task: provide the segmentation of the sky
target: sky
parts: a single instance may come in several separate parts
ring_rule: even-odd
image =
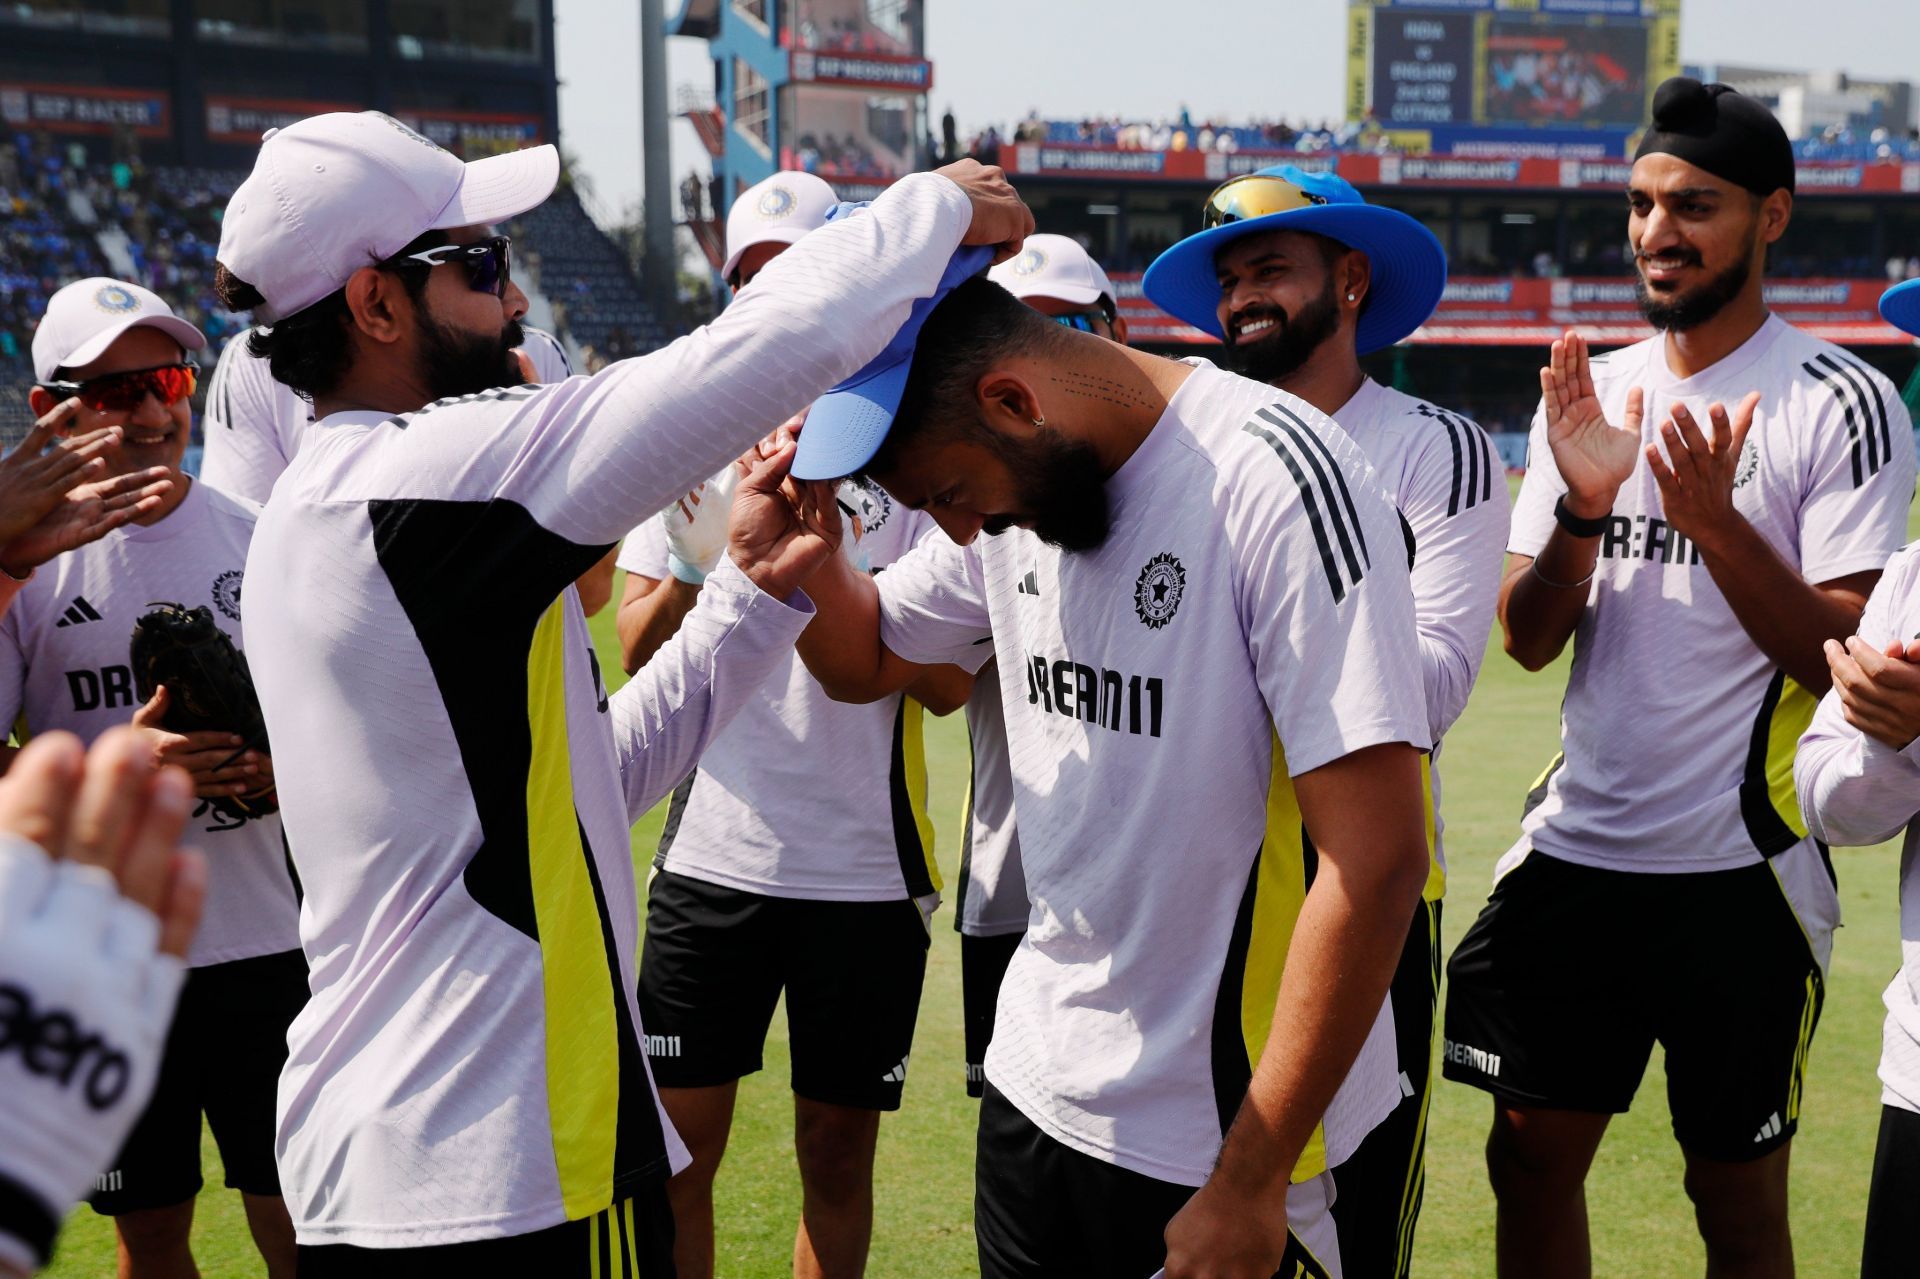
[[[931,116],[952,108],[963,137],[991,122],[1005,126],[1035,108],[1053,118],[1120,115],[1147,118],[1173,116],[1184,102],[1196,118],[1335,120],[1341,111],[1343,0],[926,0],[927,54],[934,64]],[[1682,0],[1681,50],[1683,62],[1744,64],[1809,70],[1838,68],[1861,78],[1920,79],[1920,5],[1871,0],[1820,0],[1820,22],[1809,24],[1807,0]],[[616,215],[640,194],[637,0],[555,0],[562,142],[589,178],[605,214]],[[710,96],[712,72],[704,41],[669,40],[670,105],[683,85]],[[675,123],[673,178],[705,163],[705,156],[687,124]],[[680,0],[664,0],[671,14]]]

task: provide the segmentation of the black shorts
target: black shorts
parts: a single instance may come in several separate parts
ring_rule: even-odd
[[[278,1195],[281,1189],[274,1156],[276,1084],[288,1055],[287,1028],[309,998],[304,954],[298,949],[189,970],[167,1038],[155,1090],[113,1165],[98,1178],[88,1203],[99,1213],[110,1215],[187,1203],[201,1190],[201,1115],[214,1135],[225,1172],[225,1186],[250,1194]]]
[[[637,993],[654,1081],[662,1087],[687,1088],[720,1085],[761,1070],[765,1037],[782,990],[786,995],[793,1092],[813,1101],[884,1111],[899,1109],[924,977],[930,934],[920,907],[911,899],[876,902],[817,901],[763,896],[663,871],[652,877]]]
[[[1393,1008],[1402,1097],[1396,1109],[1364,1138],[1355,1152],[1331,1171],[1335,1192],[1331,1213],[1338,1233],[1341,1266],[1348,1275],[1403,1279],[1410,1273],[1414,1236],[1424,1192],[1424,1153],[1431,1088],[1440,971],[1442,902],[1422,902],[1418,907],[1388,996]]]
[[[590,1217],[522,1235],[421,1248],[374,1249],[347,1245],[299,1246],[297,1264],[299,1279],[469,1279],[476,1276],[517,1276],[544,1279],[674,1279],[674,1220],[663,1182]]]
[[[999,990],[1009,963],[1024,936],[1024,930],[989,936],[977,936],[963,933],[960,938],[963,993],[965,1075],[967,1095],[977,1098],[982,1096],[984,1081],[984,1057],[993,1032]]]
[[[1076,1151],[1045,1134],[988,1082],[981,1105],[976,1154],[975,1229],[981,1279],[1056,1279],[1060,1276],[1098,1276],[1102,1279],[1148,1279],[1165,1264],[1165,1227],[1195,1192],[1194,1187],[1157,1180]],[[1299,1237],[1333,1229],[1324,1219],[1314,1223],[1290,1221],[1288,1248],[1277,1275],[1289,1279],[1340,1279],[1343,1272],[1321,1264]]]
[[[1882,1111],[1867,1208],[1861,1279],[1909,1279],[1920,1267],[1920,1216],[1913,1211],[1920,1202],[1920,1114],[1887,1104]]]
[[[1442,1060],[1445,1077],[1484,1089],[1508,1104],[1612,1114],[1628,1110],[1656,1041],[1664,1047],[1672,1130],[1683,1148],[1705,1158],[1730,1162],[1760,1158],[1788,1142],[1797,1126],[1805,1064],[1824,996],[1824,974],[1774,865],[1764,863],[1714,873],[1648,874],[1586,867],[1534,851],[1503,877],[1450,959]],[[1796,854],[1824,858],[1824,851],[1808,843]]]

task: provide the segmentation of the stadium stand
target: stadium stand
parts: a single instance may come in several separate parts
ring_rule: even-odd
[[[647,305],[636,273],[623,251],[592,220],[571,185],[564,182],[550,199],[508,227],[517,244],[526,246],[529,263],[553,307],[555,324],[579,344],[590,371],[602,363],[652,351],[670,340],[667,328]]]
[[[177,312],[204,330],[213,345],[200,362],[209,370],[226,342],[249,326],[250,316],[225,311],[213,293],[213,267],[222,208],[243,172],[143,166],[134,154],[110,164],[88,161],[83,150],[59,146],[44,136],[13,135],[0,139],[0,281],[0,445],[11,446],[31,424],[25,395],[32,378],[29,344],[48,297],[66,282],[91,275],[109,275],[141,282],[169,300]],[[655,349],[669,340],[667,329],[648,308],[637,277],[617,245],[589,218],[571,187],[563,187],[549,203],[510,229],[523,260],[552,304],[554,326],[573,338],[591,365]]]
[[[1287,151],[1299,153],[1375,153],[1420,154],[1386,133],[1365,123],[1289,123],[1285,121],[1230,123],[1196,121],[1185,111],[1175,118],[1145,121],[1092,117],[1078,120],[1029,117],[1007,131],[994,124],[973,134],[968,153],[991,158],[1005,141],[1088,146],[1144,151]],[[1881,127],[1862,137],[1841,126],[1794,142],[1797,158],[1810,161],[1871,162],[1920,160],[1920,129],[1901,136]]]

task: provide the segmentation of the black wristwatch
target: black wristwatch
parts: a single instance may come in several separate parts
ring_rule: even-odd
[[[1554,516],[1559,526],[1574,536],[1586,538],[1601,536],[1607,531],[1611,514],[1594,518],[1584,518],[1576,515],[1568,509],[1563,495],[1555,501]]]

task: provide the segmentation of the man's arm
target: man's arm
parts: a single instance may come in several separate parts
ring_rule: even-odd
[[[1630,476],[1639,456],[1644,396],[1638,387],[1630,391],[1622,426],[1616,427],[1605,416],[1594,384],[1585,340],[1571,331],[1552,344],[1548,366],[1539,371],[1543,400],[1530,436],[1527,474],[1515,512],[1507,570],[1500,589],[1498,611],[1507,653],[1529,671],[1540,671],[1557,657],[1573,634],[1587,604],[1601,544],[1599,537],[1576,537],[1554,520],[1554,502],[1563,499],[1570,514],[1582,519],[1599,519],[1610,512],[1620,487]]]
[[[618,546],[610,547],[606,554],[591,568],[575,580],[585,617],[591,618],[606,606],[611,596],[614,571],[619,550]]]
[[[1416,552],[1411,578],[1430,731],[1437,742],[1464,710],[1483,663],[1500,589],[1500,561],[1509,525],[1509,504],[1504,477],[1489,439],[1476,424],[1456,418],[1461,434],[1458,447],[1478,454],[1481,482],[1476,492],[1464,491],[1451,441],[1438,439],[1425,455],[1402,510],[1414,534]]]
[[[1294,927],[1267,1040],[1211,1178],[1168,1227],[1168,1276],[1240,1272],[1189,1269],[1188,1252],[1264,1223],[1250,1238],[1247,1260],[1256,1265],[1285,1247],[1285,1193],[1303,1150],[1367,1039],[1391,984],[1428,871],[1418,750],[1402,742],[1364,748],[1292,779],[1300,809],[1319,856],[1318,868]],[[1216,1267],[1233,1260],[1210,1248],[1206,1258]]]
[[[916,300],[932,294],[954,251],[964,242],[994,244],[1023,238],[1032,219],[998,171],[975,165],[905,177],[860,214],[820,227],[780,256],[714,321],[653,354],[616,363],[599,374],[533,390],[491,393],[479,402],[444,402],[415,414],[393,447],[399,465],[416,451],[420,470],[443,469],[454,454],[478,474],[497,476],[493,495],[519,503],[542,526],[579,546],[605,546],[727,464],[767,432],[869,361],[894,334]]]
[[[801,637],[796,649],[811,673],[833,700],[865,704],[906,690],[933,673],[940,663],[915,663],[897,653],[882,639],[881,579],[900,600],[922,595],[935,606],[973,603],[974,609],[959,609],[983,634],[990,632],[983,605],[975,594],[969,602],[966,582],[959,582],[959,591],[941,582],[952,577],[968,552],[941,539],[926,539],[876,579],[837,556],[825,565],[806,584],[818,612]],[[934,612],[952,613],[954,609],[920,609],[926,620],[934,621]],[[980,664],[992,655],[990,645],[980,645]]]
[[[730,547],[703,585],[699,602],[678,632],[609,702],[629,816],[635,821],[690,773],[708,746],[762,682],[780,654],[789,649],[808,619],[811,605],[799,587],[828,558],[837,558],[840,530],[829,492],[823,505],[816,494],[796,507],[781,491],[795,449],[788,441],[741,480]]]
[[[919,702],[927,711],[937,716],[945,716],[963,707],[971,696],[975,680],[974,674],[958,666],[943,664],[923,668],[924,672],[905,688],[906,695]]]
[[[1894,835],[1920,811],[1920,751],[1914,748],[1920,733],[1920,635],[1920,598],[1914,594],[1920,574],[1920,555],[1911,547],[1894,558],[1866,604],[1857,635],[1844,642],[1828,641],[1825,652],[1833,679],[1795,753],[1797,798],[1811,834],[1827,843],[1845,845],[1874,845]]]
[[[617,627],[624,669],[630,676],[641,670],[678,631],[699,600],[701,586],[671,578],[655,579],[629,570],[617,616]]]

